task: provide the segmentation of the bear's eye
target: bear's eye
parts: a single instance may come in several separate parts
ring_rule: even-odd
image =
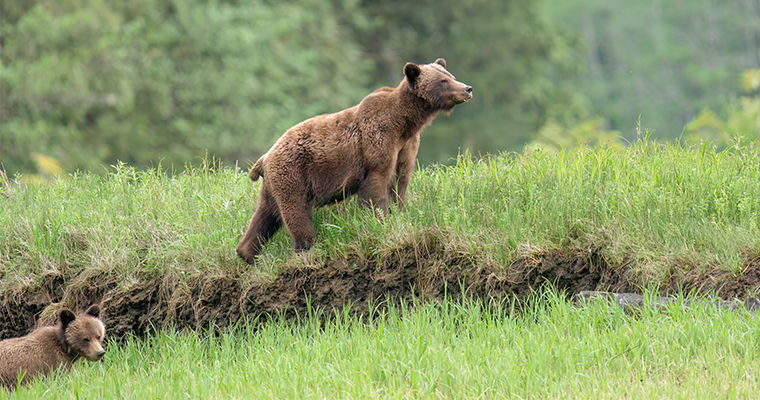
[[[88,338],[84,338],[83,341],[85,343],[89,343],[90,341],[90,339]]]
[[[440,83],[445,83],[448,81],[446,79],[442,79],[441,81],[440,79]]]

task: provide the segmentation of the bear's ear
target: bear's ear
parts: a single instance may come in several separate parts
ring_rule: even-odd
[[[98,305],[92,305],[84,312],[88,315],[97,318],[99,318],[100,314],[100,309]]]
[[[441,66],[445,69],[446,67],[446,62],[444,58],[437,58],[435,61],[435,63],[440,65]]]
[[[404,69],[404,73],[407,78],[411,84],[414,84],[419,76],[421,72],[421,71],[420,67],[416,64],[409,62],[405,65]]]
[[[67,308],[64,308],[59,311],[58,316],[64,330],[75,318],[75,316],[73,312]]]

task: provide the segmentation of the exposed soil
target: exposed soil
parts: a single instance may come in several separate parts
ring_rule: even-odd
[[[603,290],[619,292],[640,292],[635,277],[629,277],[627,265],[609,265],[598,251],[593,249],[555,250],[523,248],[518,259],[506,268],[498,265],[475,265],[465,253],[446,249],[439,239],[427,238],[421,243],[404,245],[377,259],[368,260],[356,255],[330,260],[321,265],[289,269],[270,281],[253,281],[236,273],[196,276],[162,275],[146,272],[133,284],[125,286],[103,272],[77,277],[74,282],[65,283],[58,277],[51,277],[40,288],[15,296],[0,298],[0,339],[28,334],[38,320],[40,324],[52,322],[61,303],[80,309],[99,302],[106,312],[104,316],[109,337],[118,339],[130,334],[144,336],[153,329],[171,325],[181,329],[214,326],[223,328],[243,319],[272,315],[290,317],[307,314],[307,305],[327,310],[340,309],[349,304],[354,312],[366,312],[371,304],[376,305],[391,301],[419,298],[435,301],[448,297],[457,300],[465,296],[487,299],[524,298],[534,289],[549,283],[569,295],[588,290]],[[737,277],[724,272],[703,274],[673,273],[671,284],[662,291],[669,294],[681,290],[716,294],[723,298],[743,298],[748,291],[760,289],[760,256],[746,258],[744,271]]]

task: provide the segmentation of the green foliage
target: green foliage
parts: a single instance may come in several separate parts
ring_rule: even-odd
[[[528,146],[531,150],[539,148],[555,151],[565,148],[570,148],[584,145],[589,146],[613,146],[620,147],[624,145],[621,141],[620,132],[608,130],[603,127],[605,121],[601,118],[597,117],[583,122],[571,128],[567,128],[559,123],[554,122],[550,122],[545,125],[539,130],[537,135]]]
[[[754,69],[743,72],[741,83],[743,90],[748,94],[734,100],[724,107],[717,113],[709,109],[703,109],[696,118],[688,123],[684,130],[684,137],[691,142],[709,141],[721,147],[735,146],[738,142],[754,143],[760,136],[760,96],[758,92],[760,85],[760,70]]]
[[[704,108],[715,109],[739,92],[738,78],[744,69],[757,67],[760,62],[760,7],[753,1],[719,2],[712,0],[697,0],[686,2],[671,2],[660,0],[613,2],[601,0],[547,0],[544,7],[553,21],[564,26],[583,40],[586,49],[575,54],[577,61],[584,66],[584,72],[570,82],[571,86],[590,100],[590,108],[593,113],[608,118],[611,129],[620,130],[628,138],[634,137],[635,122],[640,114],[651,126],[657,127],[656,135],[661,138],[674,138],[680,135],[684,126]]]
[[[687,137],[702,135],[726,144],[735,133],[753,137],[755,103],[743,99],[722,107],[742,89],[755,96],[759,80],[756,73],[744,72],[760,63],[760,7],[749,1],[720,5],[711,0],[671,5],[659,0],[613,4],[604,1],[524,0],[427,0],[411,2],[397,0],[203,1],[137,0],[123,3],[100,0],[22,0],[0,2],[0,165],[12,176],[17,172],[40,174],[33,153],[57,160],[65,171],[80,169],[102,172],[102,166],[122,161],[141,168],[159,165],[177,169],[207,152],[230,164],[245,165],[269,148],[285,129],[312,115],[336,111],[353,104],[377,87],[397,85],[405,61],[426,62],[445,56],[454,75],[474,87],[474,99],[432,125],[423,136],[419,159],[423,164],[451,160],[460,149],[479,154],[522,148],[525,143],[542,142],[557,146],[588,141],[585,137],[557,139],[589,134],[608,140],[604,131],[619,132],[628,140],[634,139],[635,120],[641,115],[662,139],[679,137],[690,120]]]
[[[706,305],[688,311],[675,304],[663,312],[646,309],[638,316],[627,315],[616,305],[600,301],[579,309],[557,294],[539,294],[518,314],[509,304],[488,305],[478,302],[401,305],[375,312],[371,323],[344,310],[327,315],[315,309],[295,324],[274,319],[259,325],[245,325],[220,335],[167,331],[144,340],[132,338],[121,344],[110,343],[103,363],[77,363],[71,371],[18,390],[13,398],[230,398],[512,398],[753,398],[760,389],[756,377],[760,371],[760,319],[756,314],[725,312]],[[333,318],[323,324],[323,317]]]
[[[102,166],[122,161],[140,168],[159,165],[178,168],[207,151],[230,164],[244,165],[266,151],[287,128],[312,115],[336,111],[353,104],[379,85],[395,86],[402,78],[402,67],[406,61],[427,62],[447,56],[452,71],[476,88],[474,101],[458,108],[451,120],[437,122],[423,140],[420,158],[423,162],[451,159],[460,147],[483,152],[518,146],[549,119],[560,121],[579,112],[574,96],[551,81],[573,70],[572,45],[538,11],[537,3],[525,0],[452,2],[428,1],[423,2],[338,0],[328,1],[184,1],[141,0],[125,2],[98,0],[44,0],[1,3],[0,57],[0,161],[10,174],[37,172],[32,152],[58,160],[66,171],[81,169],[102,172]]]
[[[218,1],[165,2],[143,1],[114,3],[97,0],[37,2],[0,31],[3,44],[0,90],[4,98],[0,111],[0,158],[9,172],[34,171],[31,154],[35,151],[60,160],[66,169],[81,168],[98,170],[101,163],[112,164],[119,160],[141,166],[162,164],[177,167],[208,150],[229,160],[248,160],[264,152],[287,127],[309,116],[344,107],[359,99],[366,89],[366,63],[334,15],[330,3],[311,1],[297,3],[256,1],[237,4]],[[346,1],[347,13],[352,5]]]

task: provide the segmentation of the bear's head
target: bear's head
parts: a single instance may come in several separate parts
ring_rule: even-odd
[[[96,305],[92,305],[83,313],[75,315],[72,311],[66,308],[60,310],[58,314],[63,335],[69,353],[75,356],[80,356],[92,361],[96,361],[101,359],[105,353],[102,344],[105,334],[105,326],[99,317],[100,313],[100,308]]]
[[[404,67],[404,74],[410,90],[420,98],[426,101],[429,105],[435,109],[450,112],[454,106],[469,100],[472,98],[472,87],[456,80],[454,76],[446,70],[446,61],[442,58],[438,58],[434,63],[420,65],[409,62]]]

